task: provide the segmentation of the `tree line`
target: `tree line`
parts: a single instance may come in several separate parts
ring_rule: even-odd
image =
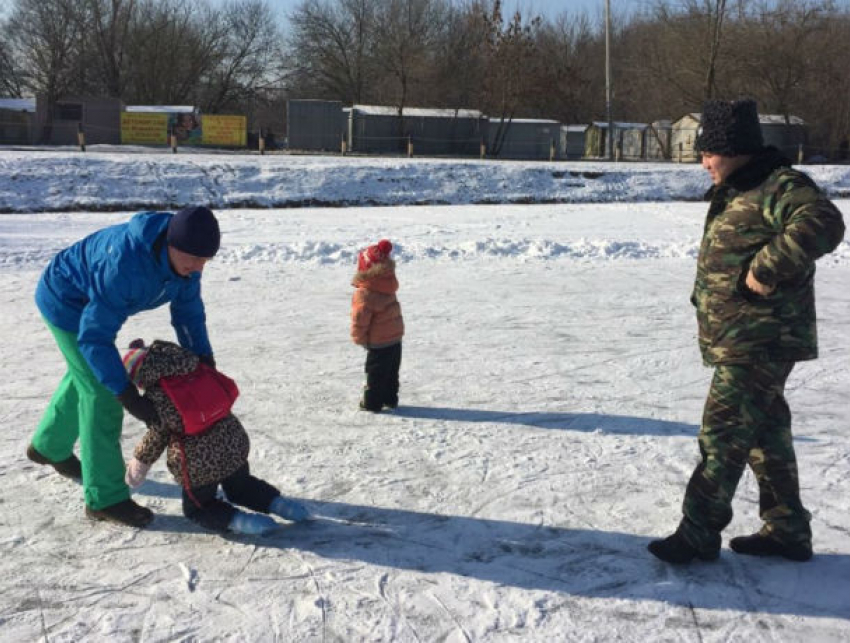
[[[357,104],[477,109],[494,119],[547,118],[569,124],[605,120],[605,25],[600,16],[566,12],[554,18],[504,13],[500,0],[302,0],[288,16],[277,15],[268,0],[9,0],[0,27],[0,95],[11,97],[44,93],[50,101],[65,94],[113,96],[129,104],[191,104],[208,113],[246,113],[250,128],[281,128],[286,98],[322,98]],[[763,113],[800,117],[809,125],[809,151],[835,156],[850,136],[850,7],[833,0],[658,0],[629,15],[617,14],[615,0],[610,30],[613,119],[640,122],[677,118],[699,109],[706,98],[754,97]]]

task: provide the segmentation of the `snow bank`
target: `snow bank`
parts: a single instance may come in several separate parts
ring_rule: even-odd
[[[705,172],[697,164],[568,162],[538,162],[269,155],[126,153],[113,152],[25,151],[0,150],[0,213],[49,211],[170,209],[188,203],[204,204],[214,208],[284,208],[318,206],[525,203],[598,203],[700,200],[708,186]],[[805,168],[834,196],[850,195],[850,166],[810,166]]]

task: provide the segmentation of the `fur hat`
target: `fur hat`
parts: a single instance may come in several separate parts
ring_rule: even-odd
[[[764,148],[756,101],[749,99],[734,101],[710,100],[704,103],[700,131],[696,141],[696,151],[718,154],[724,156],[736,156],[756,153]]]
[[[367,271],[374,265],[385,261],[389,256],[393,248],[392,244],[389,240],[383,239],[376,244],[370,246],[361,251],[358,256],[358,271],[363,272]]]
[[[145,358],[148,353],[148,348],[144,346],[144,341],[137,339],[130,343],[130,348],[127,353],[123,356],[122,361],[130,379],[134,385],[141,388],[140,382],[139,371]]]
[[[169,245],[181,251],[197,257],[208,258],[214,257],[220,247],[220,231],[218,223],[214,215],[208,208],[201,206],[189,206],[181,209],[173,215],[168,226],[166,240]]]

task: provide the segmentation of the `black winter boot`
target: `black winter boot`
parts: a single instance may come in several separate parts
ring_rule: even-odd
[[[711,561],[716,560],[719,556],[719,549],[714,549],[702,551],[698,550],[689,544],[678,531],[667,538],[650,542],[647,548],[653,555],[663,561],[674,564],[686,564],[691,562],[695,558],[705,561]]]
[[[370,411],[374,413],[378,413],[381,411],[382,407],[380,400],[373,389],[366,388],[364,390],[363,397],[359,404],[359,408],[362,410]]]
[[[784,543],[770,536],[759,533],[746,536],[731,538],[730,545],[732,550],[740,554],[758,556],[779,556],[791,560],[801,562],[809,560],[813,555],[811,546],[803,543]]]
[[[131,499],[130,499],[96,510],[86,506],[85,512],[88,517],[94,520],[112,522],[123,525],[133,527],[142,528],[148,525],[153,519],[154,515],[151,510],[136,503]]]
[[[27,449],[26,455],[29,460],[41,465],[50,465],[61,475],[68,478],[79,480],[82,478],[81,464],[77,457],[73,454],[64,460],[56,462],[50,460],[41,454],[30,444]]]

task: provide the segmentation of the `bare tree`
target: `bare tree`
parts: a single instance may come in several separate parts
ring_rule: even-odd
[[[79,79],[75,72],[79,70],[80,46],[82,40],[79,30],[79,21],[75,4],[69,0],[16,0],[6,26],[13,54],[20,63],[21,84],[27,91],[45,96],[47,107],[43,129],[39,134],[37,140],[45,141],[50,139],[53,126],[53,109],[59,97],[73,87]]]
[[[850,161],[850,77],[847,72],[850,67],[850,52],[846,45],[850,38],[850,9],[845,5],[840,11],[834,2],[826,1],[810,6],[819,10],[818,24],[815,37],[809,38],[805,50],[807,69],[790,91],[793,102],[787,108],[805,120],[808,137],[807,154],[845,162]],[[799,25],[791,24],[788,38],[792,38]],[[779,68],[783,67],[784,59],[782,54],[777,60]],[[784,40],[787,36],[777,32],[773,37]],[[791,10],[798,10],[802,8],[795,5]],[[780,49],[786,44],[781,42]]]
[[[722,59],[724,27],[728,12],[725,0],[683,0],[676,5],[667,0],[657,0],[650,15],[636,17],[624,29],[627,66],[623,78],[643,85],[644,100],[634,91],[637,101],[646,104],[649,110],[664,109],[668,116],[671,110],[690,111],[712,96],[716,95],[718,67]]]
[[[24,84],[18,65],[9,42],[4,37],[0,41],[0,95],[14,98],[22,96]],[[0,34],[7,33],[8,29],[4,24],[0,24]]]
[[[589,19],[585,13],[576,15],[562,14],[553,23],[543,22],[535,35],[536,53],[534,60],[533,90],[528,94],[525,108],[529,115],[556,119],[564,123],[590,122],[602,94],[603,68],[599,61],[603,59],[602,44],[594,35]]]
[[[720,51],[723,33],[723,28],[726,11],[726,0],[714,0],[708,4],[708,19],[710,23],[709,36],[709,53],[703,94],[705,99],[710,99],[713,95],[715,88],[715,82],[717,61]]]
[[[477,107],[480,103],[485,67],[484,51],[481,45],[486,38],[486,28],[484,19],[485,11],[481,0],[475,0],[467,6],[447,5],[444,20],[444,27],[436,37],[434,47],[433,66],[429,94],[433,98],[427,101],[435,106],[455,109]]]
[[[72,0],[16,0],[6,25],[8,40],[20,65],[22,86],[34,93],[45,93],[50,104],[73,83],[75,56],[80,39],[78,14]]]
[[[433,61],[433,50],[438,38],[442,24],[443,6],[438,0],[384,0],[376,19],[375,42],[375,53],[377,62],[390,80],[391,102],[398,109],[400,134],[403,135],[403,108],[408,105],[415,83],[421,83],[431,72]]]
[[[106,95],[119,98],[124,96],[127,82],[127,71],[132,62],[128,48],[131,42],[130,35],[136,16],[137,0],[85,0],[81,3],[81,8],[85,13],[79,15],[81,31],[93,41],[96,54],[95,58],[98,72],[98,83]]]
[[[264,87],[279,85],[281,77],[279,43],[280,37],[269,4],[264,0],[231,0],[224,7],[220,17],[224,37],[221,43],[217,63],[205,79],[205,88],[202,106],[206,111],[219,112],[227,106],[234,106],[240,103],[253,102]]]
[[[134,63],[130,82],[125,101],[169,105],[201,102],[200,88],[205,78],[212,74],[221,59],[226,37],[225,27],[220,15],[203,2],[188,0],[138,0],[137,20],[132,31],[130,46]]]
[[[292,38],[289,57],[292,70],[292,82],[296,92],[317,97],[337,99],[349,104],[361,103],[365,98],[369,84],[373,81],[375,66],[373,62],[374,25],[377,0],[304,0],[295,10],[291,17]]]
[[[779,0],[773,3],[759,1],[752,9],[751,18],[737,25],[734,48],[738,53],[736,70],[754,95],[758,95],[772,112],[789,116],[809,102],[809,94],[804,82],[825,61],[812,57],[819,41],[827,34],[826,12],[821,4],[800,0]]]
[[[511,122],[532,86],[532,75],[528,73],[536,53],[535,33],[542,21],[538,18],[534,18],[527,24],[523,24],[521,13],[517,11],[506,25],[503,19],[500,0],[495,0],[491,11],[485,15],[486,30],[485,50],[487,63],[484,90],[484,105],[491,118],[498,118],[498,124],[492,137],[493,145],[491,154],[498,156]]]

